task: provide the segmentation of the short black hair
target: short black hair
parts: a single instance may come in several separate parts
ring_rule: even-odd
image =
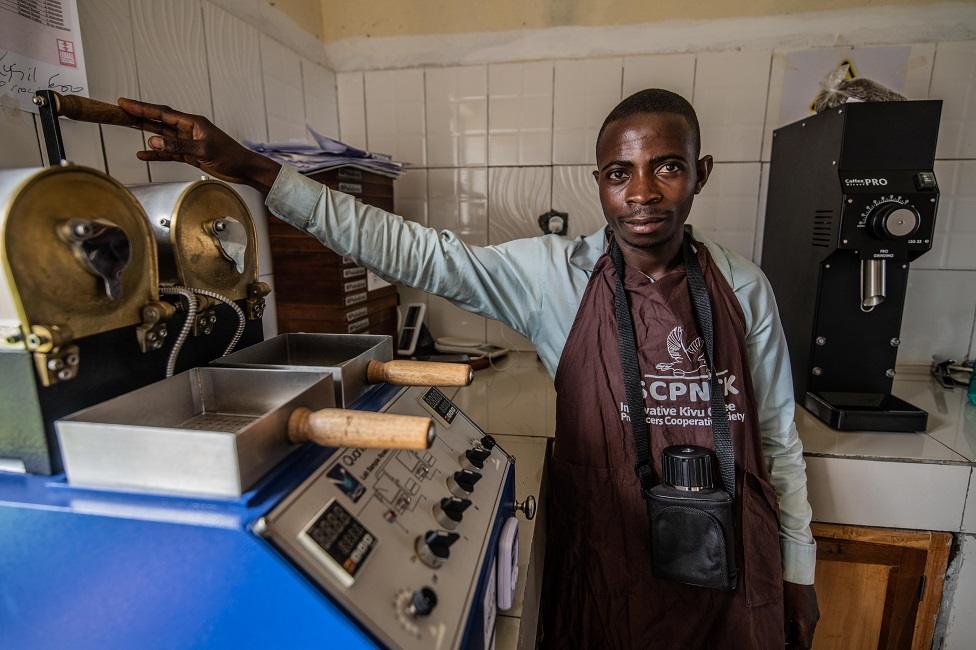
[[[598,147],[603,134],[610,123],[638,114],[668,113],[680,115],[685,118],[691,128],[694,139],[695,154],[696,159],[700,153],[701,147],[700,127],[695,110],[687,100],[678,94],[664,89],[652,88],[639,91],[622,100],[609,114],[601,127],[597,137],[596,143]]]

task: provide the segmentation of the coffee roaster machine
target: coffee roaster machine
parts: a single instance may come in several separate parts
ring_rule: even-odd
[[[910,264],[932,247],[939,190],[933,169],[941,108],[941,101],[905,101],[901,102],[849,103],[778,129],[774,132],[761,266],[774,289],[790,352],[796,400],[824,422],[839,430],[925,431],[927,412],[891,394]]]
[[[97,171],[63,163],[49,168],[0,172],[0,324],[3,328],[0,400],[0,648],[377,647],[424,649],[493,647],[496,612],[511,606],[517,579],[517,511],[534,516],[534,497],[515,503],[513,458],[451,402],[449,387],[471,382],[470,366],[397,362],[389,336],[289,334],[262,341],[259,318],[267,288],[257,283],[256,239],[249,213],[230,188],[214,181],[130,190]],[[235,337],[238,351],[224,355]]]

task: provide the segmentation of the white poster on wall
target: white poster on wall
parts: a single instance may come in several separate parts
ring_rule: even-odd
[[[792,123],[813,114],[812,103],[824,88],[825,82],[838,67],[847,63],[851,74],[859,78],[869,79],[897,93],[904,94],[911,47],[907,46],[893,47],[841,48],[817,49],[787,53],[779,118],[779,126]]]
[[[24,110],[37,112],[31,100],[37,90],[46,90],[88,96],[88,88],[76,0],[28,0],[0,1],[0,102],[6,105],[14,105]]]

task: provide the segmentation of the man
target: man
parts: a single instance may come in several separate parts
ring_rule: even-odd
[[[812,584],[815,558],[802,449],[793,421],[794,409],[787,349],[768,281],[755,265],[684,227],[695,195],[704,187],[712,168],[711,156],[700,157],[700,129],[692,106],[677,94],[655,89],[642,91],[624,100],[609,114],[597,140],[598,169],[594,174],[609,228],[574,241],[549,235],[485,247],[467,246],[448,231],[438,232],[359,203],[241,147],[204,118],[130,100],[119,101],[152,134],[149,151],[138,152],[143,161],[185,161],[222,180],[249,184],[265,193],[272,213],[386,278],[445,297],[463,308],[499,320],[532,339],[557,388],[557,431],[553,454],[550,513],[543,611],[543,644],[548,647],[677,648],[771,648],[784,646],[784,629],[791,647],[810,647],[819,613]],[[687,382],[702,379],[701,341],[693,318],[682,252],[687,238],[701,264],[714,312],[716,375],[722,376],[735,450],[740,579],[734,592],[695,588],[653,577],[647,517],[634,469],[634,451],[618,347],[614,300],[616,272],[607,252],[619,247],[651,428],[650,443],[655,475],[660,475],[661,449],[672,444],[712,445],[710,419],[674,415],[702,413],[701,388]]]

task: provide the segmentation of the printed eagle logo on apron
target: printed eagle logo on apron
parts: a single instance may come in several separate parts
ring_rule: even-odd
[[[671,363],[659,363],[655,366],[658,371],[671,371],[675,377],[681,377],[691,374],[699,374],[703,369],[707,370],[707,365],[704,356],[702,337],[698,337],[689,345],[685,345],[683,327],[679,325],[671,330],[666,341],[667,350],[672,359]]]

